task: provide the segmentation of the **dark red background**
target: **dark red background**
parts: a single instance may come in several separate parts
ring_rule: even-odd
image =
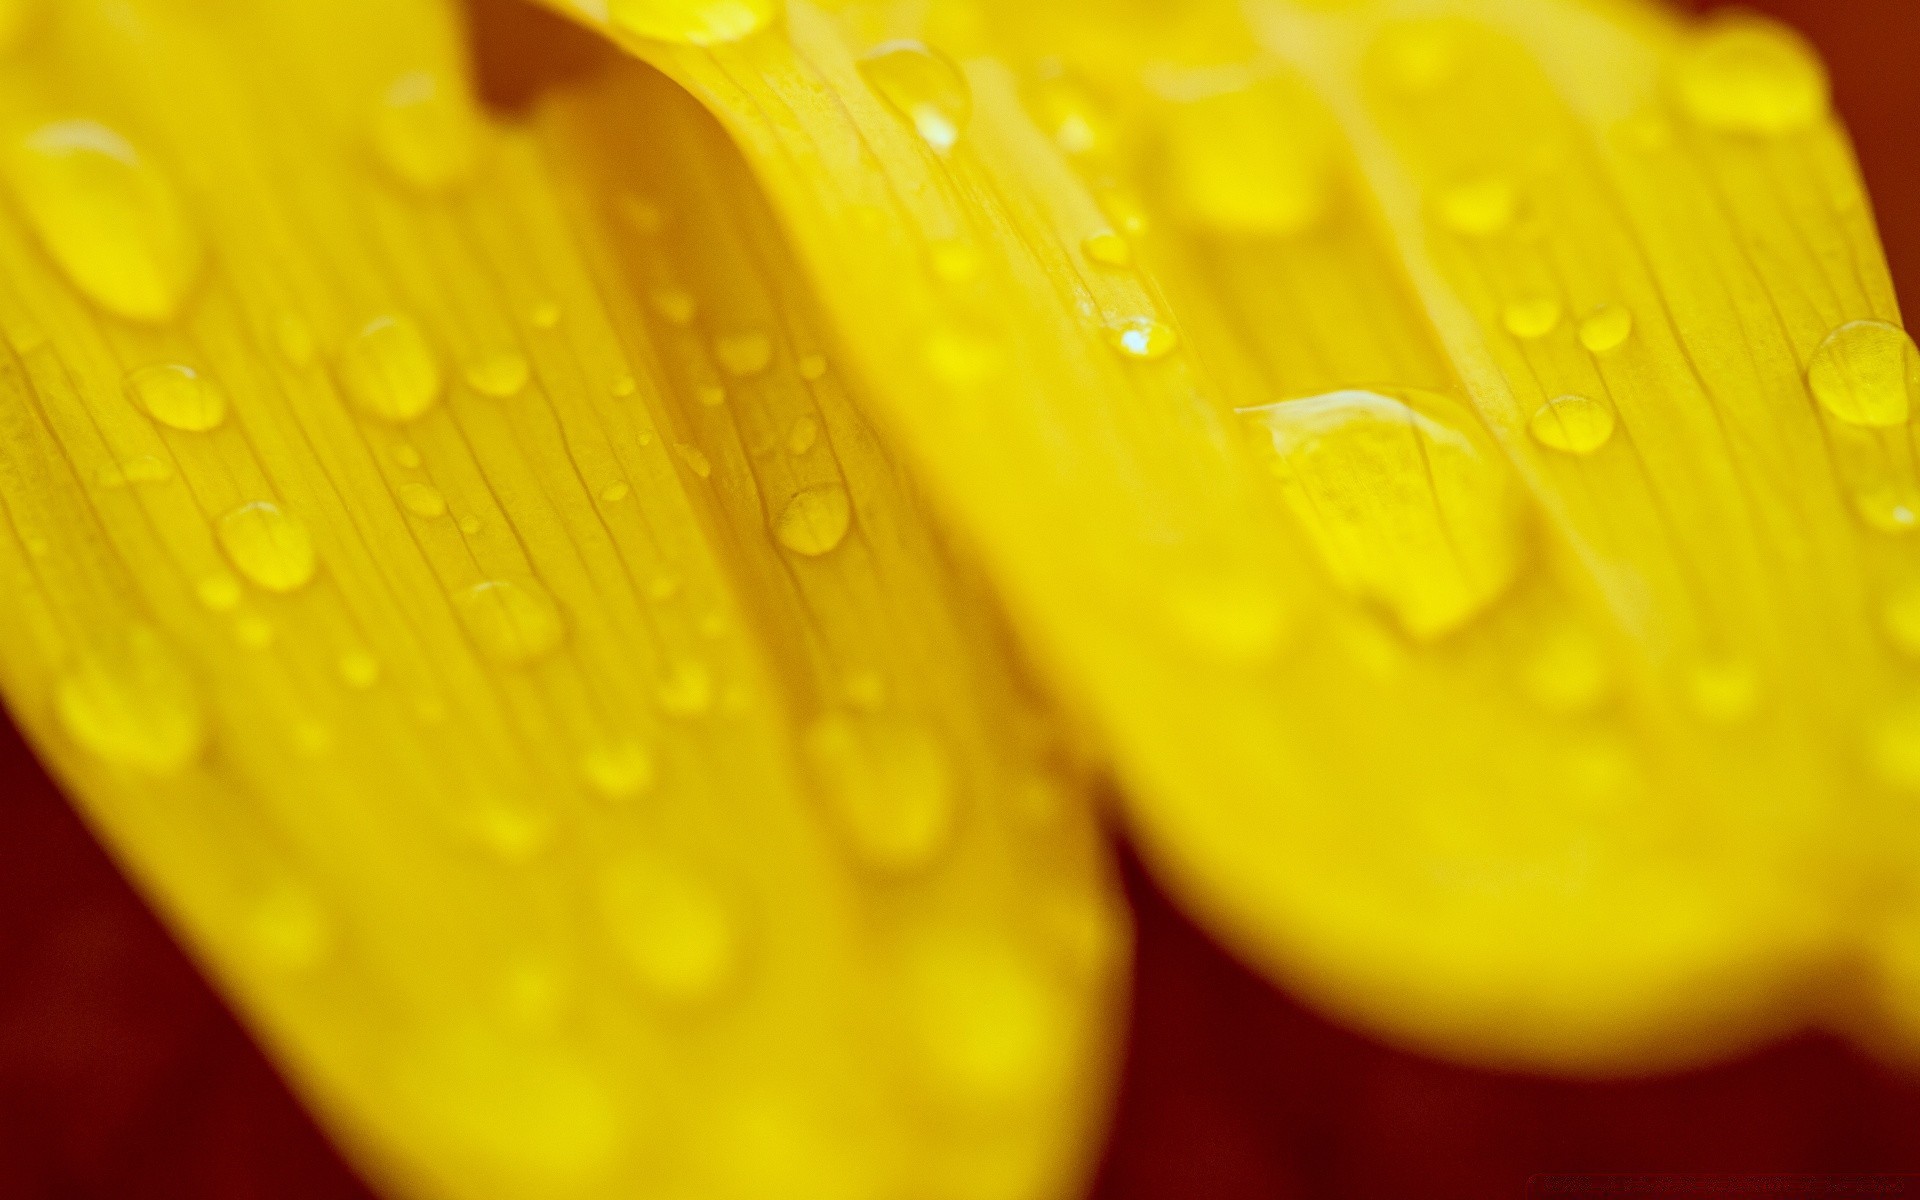
[[[1583,1085],[1473,1072],[1386,1049],[1323,1022],[1249,975],[1192,926],[1130,865],[1140,938],[1133,1027],[1117,1117],[1098,1185],[1098,1200],[1379,1200],[1488,1200],[1520,1196],[1533,1172],[1920,1172],[1920,1079],[1895,1079],[1833,1041],[1807,1037],[1715,1070],[1642,1083]],[[34,1200],[370,1200],[223,1005],[116,872],[11,730],[0,725],[0,1198]],[[1920,4],[1913,0],[1761,0],[1750,5],[1791,19],[1818,42],[1834,70],[1839,105],[1856,136],[1902,294],[1920,296],[1920,138]]]

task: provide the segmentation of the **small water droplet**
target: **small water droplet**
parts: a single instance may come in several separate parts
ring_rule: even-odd
[[[1436,201],[1436,212],[1443,224],[1457,233],[1474,237],[1492,237],[1510,228],[1517,214],[1518,198],[1512,184],[1504,178],[1487,177],[1463,182],[1442,192]]]
[[[810,353],[801,356],[796,363],[797,372],[803,380],[810,382],[816,381],[824,377],[828,370],[828,361],[824,356],[817,353]]]
[[[1686,696],[1695,713],[1704,720],[1716,725],[1731,725],[1746,720],[1757,707],[1760,695],[1759,680],[1752,668],[1745,663],[1729,659],[1711,659],[1695,664],[1686,677]]]
[[[580,765],[582,776],[593,790],[605,798],[617,800],[630,799],[650,790],[655,778],[654,758],[643,745],[631,739],[622,739],[591,748],[582,755]]]
[[[772,342],[765,334],[757,331],[745,331],[717,337],[714,344],[715,356],[724,372],[737,378],[754,376],[765,370],[771,361],[773,350]]]
[[[466,368],[465,379],[475,391],[485,396],[500,399],[510,398],[523,391],[530,378],[530,366],[524,355],[511,351],[496,351],[477,359]]]
[[[600,879],[600,897],[609,932],[622,961],[640,985],[657,1000],[689,1005],[710,999],[720,992],[737,970],[740,947],[735,922],[719,892],[706,878],[679,864],[657,854],[636,854],[608,868]]]
[[[692,323],[697,313],[696,299],[686,291],[676,288],[666,288],[652,292],[650,299],[654,310],[672,326],[685,327]]]
[[[395,423],[412,421],[431,409],[440,399],[444,382],[439,362],[417,325],[402,315],[383,315],[368,322],[354,335],[342,352],[339,366],[342,384],[355,405],[372,416]]]
[[[676,443],[675,449],[690,470],[699,478],[706,479],[711,476],[712,468],[710,461],[700,449],[688,443]]]
[[[556,301],[544,300],[535,303],[528,309],[527,319],[535,328],[550,330],[557,327],[562,317],[562,312]]]
[[[1111,146],[1115,139],[1114,125],[1104,106],[1080,80],[1057,70],[1038,78],[1026,93],[1027,105],[1037,123],[1066,154],[1077,156],[1090,155]]]
[[[638,390],[637,382],[632,375],[622,374],[614,379],[610,385],[610,391],[612,395],[623,398],[633,396]]]
[[[255,501],[232,510],[220,519],[216,530],[221,547],[240,574],[265,591],[287,594],[304,586],[314,577],[317,561],[311,535],[304,524],[271,501]]]
[[[696,388],[696,398],[703,407],[714,408],[722,407],[726,402],[728,394],[724,387],[717,385],[702,385]]]
[[[1389,87],[1407,97],[1416,97],[1430,93],[1454,79],[1459,72],[1462,57],[1459,37],[1456,29],[1439,20],[1402,20],[1389,25],[1378,38],[1373,54]]]
[[[196,586],[196,594],[201,603],[210,610],[218,612],[227,612],[237,607],[244,596],[239,581],[230,576],[223,574],[202,578]]]
[[[225,419],[227,408],[224,394],[191,367],[173,363],[142,368],[127,375],[127,390],[134,403],[156,421],[171,428],[187,432],[204,432],[218,427]]]
[[[425,482],[410,481],[401,483],[396,490],[403,506],[414,515],[428,520],[437,519],[446,515],[448,508],[444,495],[434,486]]]
[[[1512,336],[1524,340],[1532,340],[1544,337],[1558,327],[1563,312],[1561,303],[1557,298],[1540,296],[1510,302],[1503,311],[1503,325]]]
[[[964,75],[946,56],[918,41],[895,41],[878,46],[859,60],[858,70],[877,94],[911,123],[922,140],[939,152],[949,151],[963,135],[972,111],[972,94]]]
[[[1590,711],[1605,698],[1612,682],[1609,665],[1599,640],[1583,626],[1569,619],[1552,621],[1528,649],[1520,664],[1520,683],[1527,696],[1546,711],[1571,714]]]
[[[481,125],[470,101],[458,87],[431,71],[413,71],[398,77],[383,93],[374,111],[371,140],[383,165],[400,181],[421,190],[438,191],[462,182],[470,176],[478,159]]]
[[[955,817],[954,787],[946,756],[933,736],[920,724],[900,717],[833,713],[814,721],[805,734],[805,749],[835,826],[859,861],[876,870],[901,874],[926,867],[950,843]]]
[[[806,454],[815,444],[818,436],[818,426],[811,417],[802,416],[796,419],[789,432],[787,446],[790,453],[797,456]]]
[[[1072,1041],[1065,1007],[1045,977],[1011,945],[985,934],[926,934],[912,953],[910,971],[911,1007],[927,1077],[945,1099],[971,1107],[997,1108],[1032,1101],[1066,1067],[1065,1052]]]
[[[710,710],[714,696],[714,686],[711,674],[702,663],[685,661],[671,667],[656,689],[656,697],[662,710],[671,716],[684,717],[700,716]]]
[[[91,120],[67,120],[41,126],[15,145],[8,159],[9,177],[24,216],[45,249],[78,289],[107,311],[135,321],[160,322],[174,317],[200,274],[204,249],[170,180],[118,133]]]
[[[1296,236],[1319,224],[1332,204],[1335,136],[1326,117],[1301,87],[1283,75],[1245,81],[1236,75],[1229,86],[1205,86],[1199,95],[1167,106],[1164,115],[1166,165],[1174,203],[1187,221],[1228,235],[1278,237]]]
[[[1131,245],[1119,234],[1110,230],[1102,230],[1089,235],[1083,240],[1082,249],[1089,260],[1104,266],[1119,268],[1129,267],[1132,263]]]
[[[459,518],[457,522],[458,529],[464,534],[470,536],[476,535],[483,529],[483,522],[477,515],[469,514]]]
[[[1632,312],[1623,306],[1612,304],[1602,304],[1580,321],[1578,329],[1579,341],[1592,354],[1604,354],[1621,346],[1631,334],[1633,327]]]
[[[1172,327],[1152,318],[1138,317],[1124,320],[1109,327],[1109,338],[1112,345],[1126,357],[1149,361],[1164,358],[1177,348],[1179,341],[1178,334]]]
[[[533,663],[555,650],[564,639],[565,627],[559,610],[545,588],[531,579],[520,581],[497,579],[476,584],[455,595],[455,606],[472,640],[486,657],[507,666],[522,666]]]
[[[1675,63],[1675,85],[1681,107],[1699,126],[1727,133],[1764,136],[1788,134],[1814,124],[1827,113],[1829,100],[1827,76],[1816,55],[1799,36],[1779,23],[1742,15],[1711,22],[1680,52]]]
[[[625,499],[631,492],[630,486],[624,481],[615,481],[606,485],[600,492],[601,499],[607,503],[617,503]]]
[[[139,623],[125,628],[118,637],[83,652],[58,681],[54,707],[63,729],[79,746],[106,762],[157,775],[172,774],[187,768],[200,756],[206,735],[203,709],[195,682],[157,631]]]
[[[656,602],[663,603],[672,599],[679,594],[682,584],[678,577],[671,575],[659,575],[650,581],[647,589],[649,598]]]
[[[977,250],[968,242],[957,240],[944,240],[933,244],[930,251],[932,267],[936,276],[947,283],[962,283],[977,278],[981,268],[981,261]]]
[[[98,474],[98,480],[102,486],[111,488],[145,484],[161,484],[171,481],[174,474],[172,466],[168,461],[152,455],[141,455],[120,463],[103,467]]]
[[[1590,454],[1604,446],[1611,438],[1615,425],[1615,415],[1606,403],[1584,395],[1568,394],[1550,399],[1535,412],[1529,422],[1529,430],[1541,444],[1555,450],[1574,455]]]
[[[1846,323],[1830,333],[1813,353],[1807,372],[1808,384],[1821,405],[1836,418],[1849,424],[1873,428],[1890,428],[1907,422],[1915,393],[1920,391],[1920,355],[1912,338],[1900,327],[1874,319]]]
[[[256,613],[248,613],[236,620],[234,627],[234,636],[239,643],[248,648],[258,650],[267,648],[273,643],[275,632],[272,623],[265,617]]]
[[[782,11],[780,0],[611,0],[609,11],[614,27],[646,38],[698,46],[718,45],[742,40],[771,23]]]
[[[380,677],[380,666],[378,660],[368,651],[361,649],[353,649],[342,653],[337,664],[341,678],[351,687],[364,690],[375,685]]]
[[[1517,488],[1501,452],[1466,409],[1447,396],[1410,390],[1390,396],[1371,391],[1349,390],[1257,408],[1249,413],[1276,451],[1275,471],[1288,505],[1335,579],[1349,591],[1385,603],[1408,634],[1423,640],[1438,637],[1465,623],[1506,591],[1521,565],[1522,542]]]
[[[316,352],[315,341],[311,326],[297,314],[286,312],[279,315],[275,320],[274,339],[282,354],[292,366],[302,368],[308,366],[313,362]]]
[[[390,455],[395,464],[402,468],[410,470],[417,469],[422,465],[422,458],[417,448],[407,442],[401,442],[394,445],[390,451]]]
[[[956,327],[943,327],[932,332],[923,344],[925,361],[934,374],[954,385],[967,386],[981,383],[999,374],[1004,366],[1004,354],[999,344],[983,336]]]
[[[849,527],[852,513],[849,494],[842,484],[835,482],[806,487],[797,492],[782,509],[775,523],[775,534],[783,546],[801,555],[815,557],[827,554],[842,542]]]

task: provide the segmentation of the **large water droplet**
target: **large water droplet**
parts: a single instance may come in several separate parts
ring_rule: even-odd
[[[1912,338],[1900,327],[1874,319],[1847,323],[1832,331],[1812,354],[1807,373],[1809,385],[1818,401],[1835,417],[1850,424],[1875,428],[1895,427],[1907,422],[1915,393],[1920,393],[1920,355]]]
[[[1374,391],[1350,390],[1253,409],[1249,414],[1270,439],[1277,458],[1273,465],[1289,507],[1337,581],[1351,592],[1386,604],[1410,636],[1434,638],[1462,625],[1504,592],[1519,569],[1522,551],[1518,492],[1498,448],[1464,407],[1445,396],[1411,390],[1388,396]]]
[[[1110,343],[1122,354],[1130,358],[1150,361],[1166,357],[1177,348],[1179,341],[1178,334],[1174,328],[1153,318],[1138,317],[1124,320],[1111,326],[1108,331]]]
[[[660,1000],[676,1003],[694,1003],[713,997],[734,974],[740,949],[734,921],[718,892],[705,880],[684,867],[654,854],[635,855],[605,871],[600,886],[603,915],[621,960],[645,990]]]
[[[193,678],[155,630],[138,624],[126,628],[118,638],[84,652],[58,682],[54,706],[62,728],[79,746],[107,762],[155,774],[171,774],[187,767],[200,756],[205,737],[204,714]]]
[[[441,190],[463,181],[471,174],[477,159],[481,126],[469,100],[456,86],[432,72],[418,71],[399,76],[386,90],[374,112],[371,140],[384,166],[402,182],[424,190]]]
[[[852,510],[849,494],[842,484],[835,482],[809,486],[796,493],[781,510],[775,525],[776,536],[783,546],[804,556],[815,557],[829,553],[842,542],[849,528]]]
[[[443,381],[440,363],[415,323],[402,315],[382,315],[365,324],[343,349],[339,365],[342,384],[357,406],[371,415],[390,422],[403,422],[415,419],[433,407],[441,398]]]
[[[8,158],[9,176],[24,215],[45,248],[77,287],[107,311],[134,320],[157,322],[174,316],[198,277],[203,256],[202,245],[171,182],[116,132],[91,120],[68,120],[41,126],[17,144]]]
[[[557,606],[543,587],[531,579],[517,581],[501,579],[478,583],[455,595],[456,607],[473,641],[485,656],[504,665],[519,666],[534,662],[556,649],[564,638],[565,627]]]
[[[1720,20],[1708,26],[1679,55],[1675,64],[1675,88],[1682,107],[1692,119],[1704,127],[1731,133],[1754,135],[1781,135],[1805,128],[1820,119],[1828,109],[1828,86],[1825,72],[1815,54],[1795,33],[1776,23],[1743,16]]]
[[[221,518],[216,529],[220,545],[237,570],[258,587],[276,593],[294,592],[309,582],[316,572],[317,560],[311,536],[304,524],[271,501],[258,501],[238,507]]]
[[[1632,311],[1623,306],[1612,304],[1603,304],[1583,318],[1578,328],[1579,340],[1590,353],[1605,354],[1625,343],[1633,328]]]
[[[224,420],[227,409],[224,394],[189,366],[168,364],[147,367],[129,373],[126,389],[136,405],[161,424],[187,432],[204,432],[218,427]]]
[[[963,134],[972,111],[971,89],[959,69],[945,56],[918,41],[897,41],[877,46],[858,62],[860,72],[874,91],[912,124],[923,140],[939,152],[950,150]]]
[[[1277,237],[1298,234],[1318,224],[1330,206],[1333,183],[1333,136],[1327,120],[1298,85],[1286,78],[1270,77],[1249,82],[1234,78],[1227,87],[1202,88],[1198,96],[1167,106],[1165,127],[1167,164],[1175,202],[1190,222],[1231,235]]]
[[[782,11],[780,0],[612,0],[609,13],[615,26],[630,33],[657,40],[704,46],[740,41],[770,24]]]
[[[1535,439],[1549,448],[1570,454],[1583,455],[1597,451],[1611,439],[1616,420],[1611,409],[1605,402],[1583,395],[1569,394],[1551,399],[1540,407],[1529,420],[1529,428]]]
[[[804,746],[836,827],[860,861],[879,871],[903,873],[926,866],[949,844],[954,822],[954,793],[950,769],[938,742],[919,724],[897,716],[836,713],[818,719],[807,731]]]

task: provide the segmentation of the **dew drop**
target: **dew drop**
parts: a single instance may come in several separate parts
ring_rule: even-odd
[[[1895,648],[1910,658],[1920,659],[1920,581],[1910,581],[1895,588],[1883,599],[1880,615],[1882,628]]]
[[[1834,417],[1849,424],[1873,428],[1890,428],[1907,422],[1914,394],[1920,391],[1920,353],[1906,330],[1878,320],[1861,320],[1845,324],[1832,331],[1814,351],[1807,372],[1808,383],[1816,398]]]
[[[669,288],[655,291],[651,296],[651,302],[656,312],[672,326],[683,327],[691,324],[697,313],[696,301],[692,295],[681,289]]]
[[[623,800],[639,796],[651,788],[655,778],[654,758],[642,744],[630,739],[624,739],[591,748],[582,755],[580,762],[581,775],[593,791],[608,799]]]
[[[1149,361],[1164,358],[1177,348],[1179,340],[1177,332],[1170,326],[1152,318],[1138,317],[1119,322],[1109,328],[1109,341],[1120,353],[1130,358]]]
[[[1117,268],[1127,268],[1133,263],[1130,245],[1124,237],[1111,230],[1102,230],[1089,235],[1082,241],[1082,249],[1089,260],[1100,265]]]
[[[1114,142],[1115,128],[1106,109],[1080,81],[1064,73],[1056,71],[1037,80],[1027,91],[1027,105],[1037,123],[1066,154],[1077,156],[1089,155],[1109,147]]]
[[[716,339],[714,346],[715,356],[724,372],[737,378],[754,376],[765,370],[771,361],[773,350],[772,342],[766,335],[757,331],[746,331],[722,336]]]
[[[326,913],[312,894],[303,887],[283,884],[259,898],[245,915],[243,927],[248,946],[257,961],[277,971],[293,973],[312,969],[327,957],[332,947],[332,929]]]
[[[1675,87],[1682,108],[1698,125],[1721,132],[1761,136],[1784,135],[1810,126],[1826,114],[1829,101],[1827,75],[1815,54],[1795,33],[1774,22],[1745,16],[1710,23],[1679,55],[1675,64]]]
[[[557,328],[562,316],[561,309],[557,303],[551,300],[543,300],[532,305],[527,312],[527,319],[534,327],[545,330]]]
[[[910,973],[911,1007],[929,1080],[946,1099],[972,1107],[996,1108],[1031,1101],[1065,1065],[1062,1054],[1071,1041],[1063,1005],[1042,975],[1011,946],[984,935],[929,934],[913,953]]]
[[[781,544],[796,553],[810,557],[821,556],[835,549],[845,537],[851,521],[851,506],[849,494],[843,484],[832,482],[805,487],[796,493],[782,509],[775,523],[775,533]]]
[[[818,353],[809,353],[800,357],[796,364],[796,370],[802,379],[809,382],[816,381],[824,377],[828,369],[828,360]]]
[[[774,21],[783,8],[778,0],[611,0],[609,11],[614,27],[645,38],[697,46],[709,46],[734,42],[746,38]]]
[[[948,151],[957,143],[965,129],[972,111],[972,94],[963,74],[946,56],[916,41],[895,41],[878,46],[860,59],[858,67],[867,82],[884,100],[911,123],[922,139],[939,152]]]
[[[499,399],[510,398],[522,392],[530,378],[530,366],[524,355],[511,351],[498,351],[486,355],[476,360],[467,367],[465,377],[469,385],[481,395]]]
[[[804,416],[796,419],[789,431],[787,446],[790,453],[797,456],[806,454],[816,443],[818,432],[817,423],[810,417]]]
[[[1544,337],[1558,327],[1562,314],[1562,303],[1554,297],[1533,297],[1509,303],[1505,308],[1502,317],[1504,327],[1513,337],[1524,340],[1534,340]]]
[[[969,243],[959,240],[944,240],[934,244],[930,251],[932,268],[937,277],[948,283],[964,283],[977,277],[981,269],[981,261],[977,250]]]
[[[1517,214],[1518,198],[1511,183],[1502,178],[1489,177],[1461,183],[1442,192],[1436,201],[1436,211],[1442,223],[1457,233],[1474,237],[1492,237],[1510,228]]]
[[[675,449],[689,469],[699,478],[706,479],[712,475],[712,465],[707,456],[698,448],[688,443],[676,443]]]
[[[425,482],[409,481],[400,484],[396,490],[402,505],[413,515],[427,520],[437,519],[446,515],[448,508],[444,495],[434,486]]]
[[[711,673],[702,663],[688,661],[671,667],[656,689],[656,697],[662,710],[671,716],[684,717],[700,716],[710,710],[714,696],[714,687]]]
[[[274,340],[284,358],[295,367],[304,368],[313,362],[316,352],[314,335],[308,323],[296,314],[288,312],[278,315],[274,325]]]
[[[234,624],[234,636],[242,645],[255,650],[265,649],[271,645],[274,639],[274,628],[269,620],[257,613],[251,613],[241,616]]]
[[[1446,396],[1410,390],[1390,396],[1371,391],[1349,390],[1249,410],[1275,451],[1274,469],[1289,508],[1335,578],[1348,591],[1386,604],[1410,636],[1430,640],[1461,626],[1506,591],[1520,567],[1522,544],[1517,488],[1498,448],[1461,405]]]
[[[97,477],[100,484],[105,487],[113,488],[144,484],[160,484],[168,482],[173,478],[173,469],[169,462],[154,455],[141,455],[128,460],[101,468]]]
[[[14,146],[8,162],[10,180],[24,215],[45,249],[78,289],[107,311],[132,320],[158,323],[175,316],[199,275],[204,249],[171,182],[118,133],[91,120],[66,120],[39,127]]]
[[[522,666],[533,663],[555,650],[564,639],[565,627],[557,606],[543,586],[530,579],[519,581],[496,579],[476,584],[455,595],[455,606],[472,640],[485,657],[507,666]]]
[[[954,786],[946,756],[933,736],[917,722],[894,716],[833,713],[816,720],[806,731],[804,747],[834,826],[858,860],[875,871],[905,873],[926,867],[950,843],[955,819]]]
[[[1168,105],[1165,115],[1165,154],[1173,202],[1190,223],[1233,236],[1295,236],[1319,224],[1332,204],[1334,138],[1328,121],[1299,86],[1284,77],[1274,76],[1225,88],[1214,88],[1195,98]]]
[[[1881,717],[1872,727],[1868,749],[1870,763],[1875,773],[1887,785],[1905,791],[1920,792],[1920,703],[1908,701]]]
[[[177,773],[192,764],[201,754],[206,735],[203,711],[195,682],[156,630],[137,624],[125,628],[119,637],[82,653],[57,683],[54,708],[63,729],[79,746],[108,763],[158,775]]]
[[[1553,398],[1536,410],[1529,422],[1530,432],[1543,446],[1569,454],[1583,455],[1595,452],[1610,440],[1615,426],[1615,418],[1611,408],[1604,402],[1584,395],[1570,394]]]
[[[631,375],[623,374],[613,380],[609,388],[611,394],[617,397],[624,398],[633,396],[638,390],[637,382]]]
[[[239,573],[260,588],[274,593],[290,593],[304,586],[314,577],[317,561],[311,535],[304,524],[271,501],[256,501],[236,508],[218,520],[217,533],[221,547]]]
[[[202,578],[196,586],[196,595],[202,604],[211,611],[220,612],[231,611],[238,606],[244,597],[239,581],[228,575],[221,574]]]
[[[1612,681],[1609,665],[1598,639],[1580,624],[1564,619],[1549,624],[1521,660],[1520,683],[1527,696],[1546,711],[1571,714],[1589,711],[1604,699]]]
[[[352,687],[363,690],[373,687],[380,677],[380,666],[378,660],[369,652],[359,649],[343,652],[336,665],[342,680]]]
[[[470,536],[477,535],[483,527],[483,523],[479,517],[472,514],[468,514],[459,518],[457,524],[458,529],[464,534]]]
[[[481,127],[469,99],[457,88],[433,72],[417,71],[401,75],[385,90],[373,114],[372,140],[376,153],[387,170],[401,182],[426,191],[439,191],[462,182],[470,176],[478,157]]]
[[[1687,699],[1696,714],[1709,723],[1720,725],[1737,724],[1751,715],[1759,702],[1759,680],[1751,667],[1740,661],[1728,659],[1710,659],[1696,664],[1688,673],[1685,682]]]
[[[612,940],[624,965],[647,993],[667,1003],[691,1004],[709,1000],[721,991],[737,969],[740,947],[734,921],[719,893],[708,881],[684,867],[656,854],[636,854],[608,868],[599,880],[602,911]]]
[[[1582,319],[1578,328],[1579,341],[1592,354],[1604,354],[1621,346],[1631,334],[1633,327],[1633,318],[1630,310],[1620,305],[1603,304]]]
[[[1373,54],[1389,87],[1407,97],[1418,97],[1432,92],[1455,78],[1459,72],[1462,55],[1457,32],[1443,22],[1431,20],[1405,20],[1388,26],[1377,41]]]
[[[999,374],[1005,365],[1004,353],[999,344],[984,336],[957,327],[944,327],[931,332],[922,347],[926,363],[933,373],[951,384],[962,387],[981,383]]]
[[[625,499],[631,492],[630,486],[624,481],[614,481],[603,488],[600,493],[601,499],[607,503],[617,503]]]
[[[376,418],[396,423],[412,421],[432,408],[441,398],[443,382],[440,364],[417,325],[405,316],[383,315],[367,323],[352,338],[343,351],[339,366],[343,386],[358,407]]]
[[[220,426],[226,417],[226,400],[222,392],[190,367],[174,364],[163,364],[138,369],[127,376],[127,390],[134,403],[156,421],[171,428],[187,432],[204,432]]]

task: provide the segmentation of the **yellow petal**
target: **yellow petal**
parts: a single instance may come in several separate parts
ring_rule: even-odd
[[[912,488],[860,419],[842,353],[737,168],[704,154],[717,136],[683,97],[655,83],[622,85],[623,115],[647,140],[548,139],[472,108],[454,12],[431,0],[199,7],[79,0],[48,7],[0,88],[15,204],[0,212],[0,409],[0,687],[37,747],[362,1165],[398,1196],[1041,1196],[1076,1190],[1108,1085],[1125,935],[1073,748],[1051,735],[966,562],[934,533]],[[656,204],[662,225],[647,234],[604,199]],[[748,371],[720,345],[758,338]],[[699,307],[649,303],[670,284]],[[105,159],[47,164],[47,147]]]

